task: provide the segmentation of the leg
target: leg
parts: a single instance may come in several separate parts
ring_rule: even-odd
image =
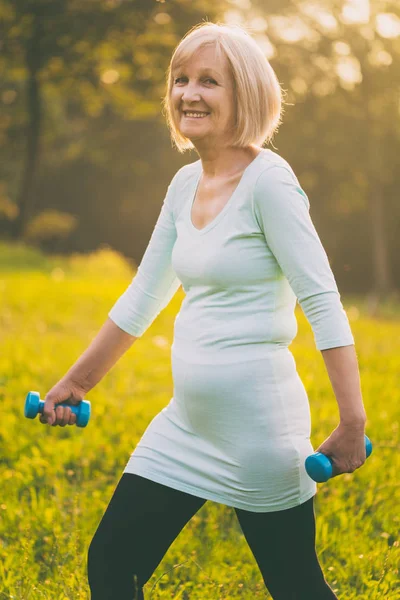
[[[123,473],[92,540],[88,552],[88,580],[91,593],[91,600],[144,600],[142,587],[148,581],[169,547],[192,516],[202,507],[206,500],[165,486],[134,474]]]
[[[265,584],[274,600],[333,600],[337,598],[325,579],[316,554],[315,545],[315,531],[314,496],[304,503],[291,509],[264,513],[251,512],[240,509],[235,509],[241,528],[259,567]]]

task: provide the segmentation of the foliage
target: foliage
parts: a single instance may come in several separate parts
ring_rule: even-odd
[[[96,0],[88,3],[75,0],[0,0],[1,75],[0,94],[0,195],[8,198],[0,203],[0,235],[10,232],[23,211],[15,208],[24,204],[35,214],[48,209],[75,213],[80,221],[75,232],[62,245],[68,251],[90,251],[104,241],[138,262],[145,250],[169,182],[181,165],[199,158],[194,152],[185,161],[173,151],[161,112],[161,99],[165,92],[165,73],[175,46],[192,26],[204,20],[242,23],[260,44],[288,95],[284,121],[273,146],[292,165],[310,199],[311,212],[341,287],[348,292],[367,292],[377,286],[385,290],[400,286],[400,260],[398,226],[400,217],[398,160],[400,133],[399,107],[400,75],[400,16],[398,0],[366,3],[365,12],[360,5],[350,7],[345,0],[319,0],[317,9],[306,0],[165,0]]]
[[[20,277],[22,272],[33,271],[44,273],[54,280],[62,281],[64,277],[71,278],[93,278],[97,280],[102,277],[114,279],[126,279],[132,277],[133,272],[137,267],[134,262],[129,261],[121,254],[105,245],[94,252],[85,254],[73,253],[68,256],[48,255],[36,248],[22,242],[13,244],[0,242],[0,273],[12,272]]]
[[[28,224],[24,234],[24,239],[29,242],[43,246],[47,249],[54,250],[59,240],[65,240],[76,228],[78,219],[73,215],[54,210],[46,210],[35,216]]]
[[[106,318],[109,309],[131,280],[132,268],[119,255],[106,248],[87,257],[44,257],[36,248],[0,245],[0,336],[3,344],[0,356],[0,401],[3,415],[0,424],[0,476],[3,491],[0,503],[0,599],[37,600],[75,600],[88,598],[86,559],[88,546],[131,453],[151,419],[169,402],[173,388],[170,364],[170,348],[175,317],[183,298],[182,289],[136,343],[87,397],[92,403],[92,418],[86,429],[43,426],[38,420],[27,420],[22,413],[27,391],[38,390],[43,397],[85,349]],[[391,306],[392,314],[382,312],[374,319],[367,318],[361,298],[342,298],[355,336],[368,423],[366,430],[374,446],[373,454],[361,469],[319,485],[316,500],[317,551],[326,578],[339,597],[348,600],[399,600],[399,447],[400,395],[398,381],[400,362],[398,351],[400,305]],[[145,587],[145,599],[269,599],[259,571],[236,520],[233,509],[208,501],[178,536]],[[312,443],[316,448],[337,425],[338,411],[322,357],[315,349],[312,330],[297,306],[299,332],[291,348],[310,399],[313,426]]]

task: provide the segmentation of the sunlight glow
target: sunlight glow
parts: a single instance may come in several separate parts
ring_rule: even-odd
[[[400,18],[396,14],[390,13],[379,13],[376,18],[376,30],[381,37],[388,38],[394,38],[400,36]]]
[[[241,12],[236,10],[229,10],[224,13],[224,20],[227,24],[234,25],[243,25],[244,20]]]
[[[311,87],[313,95],[321,97],[328,96],[332,94],[335,90],[336,85],[334,81],[326,80],[316,81],[314,82]]]
[[[371,65],[378,66],[388,66],[392,64],[393,60],[391,54],[381,47],[381,43],[375,43],[368,54],[368,60]]]
[[[342,17],[342,21],[347,24],[364,23],[368,23],[370,19],[370,4],[369,0],[347,0],[347,3],[343,6]]]
[[[295,43],[310,35],[310,29],[305,24],[300,17],[296,17],[270,16],[269,22],[272,28],[278,37],[287,42]]]
[[[269,60],[273,58],[276,52],[275,48],[271,43],[266,35],[259,35],[254,34],[253,37],[263,53],[266,57]]]
[[[114,69],[110,69],[106,71],[104,71],[101,75],[101,81],[106,84],[112,84],[116,83],[119,79],[120,75],[118,71]]]
[[[248,10],[252,8],[252,5],[250,0],[229,0],[230,4],[237,6],[240,9],[246,9]]]
[[[334,16],[330,13],[326,11],[318,4],[310,2],[309,3],[300,5],[299,8],[302,13],[307,16],[317,21],[321,26],[321,27],[327,31],[334,31],[337,27],[337,21]]]
[[[154,16],[154,20],[157,24],[161,25],[165,25],[171,22],[171,17],[168,13],[164,12],[159,12]]]
[[[351,54],[351,50],[350,45],[345,42],[341,41],[337,41],[333,43],[333,47],[336,54],[344,56],[348,56]]]
[[[252,32],[265,32],[268,26],[267,20],[260,16],[257,17],[251,18],[250,20],[246,21],[246,28],[250,30]]]
[[[356,83],[360,83],[362,80],[362,75],[359,62],[355,57],[349,57],[340,57],[337,62],[335,68],[338,75],[341,81],[341,84],[344,89],[350,90],[354,88]]]

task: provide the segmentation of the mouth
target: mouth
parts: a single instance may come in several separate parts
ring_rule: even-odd
[[[206,112],[201,112],[197,113],[197,111],[191,112],[193,111],[183,111],[183,116],[185,119],[194,120],[201,120],[206,118],[210,113]],[[188,116],[195,114],[195,112],[200,116]]]

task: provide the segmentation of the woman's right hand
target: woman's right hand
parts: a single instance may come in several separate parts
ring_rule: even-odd
[[[70,406],[56,406],[59,404],[65,402],[72,405],[78,405],[85,395],[85,391],[77,385],[67,379],[61,379],[46,395],[44,399],[45,402],[43,412],[39,417],[40,423],[47,424],[54,426],[59,425],[64,428],[67,425],[74,425],[76,422],[76,416],[71,410]]]

